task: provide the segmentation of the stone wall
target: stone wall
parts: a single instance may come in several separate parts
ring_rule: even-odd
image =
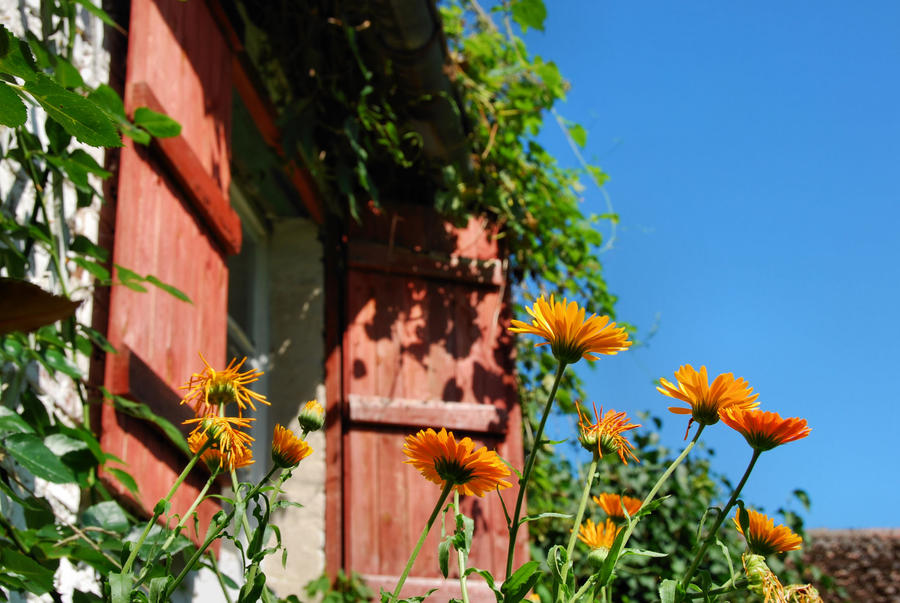
[[[900,599],[900,529],[878,529],[834,530],[819,529],[808,531],[807,560],[816,565],[846,590],[846,598],[840,600],[860,603],[897,603]]]

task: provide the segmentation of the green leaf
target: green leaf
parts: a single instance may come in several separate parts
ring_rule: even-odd
[[[43,74],[37,74],[35,81],[26,81],[24,88],[44,109],[50,118],[58,122],[64,129],[78,140],[90,146],[119,147],[123,145],[111,120],[95,103],[73,92],[67,90]]]
[[[24,124],[27,118],[27,111],[25,105],[14,89],[0,81],[0,124],[10,127],[17,127]]]
[[[8,433],[34,433],[33,428],[17,413],[4,406],[0,406],[0,435]]]
[[[36,476],[54,483],[71,483],[76,481],[75,477],[71,470],[46,446],[40,438],[32,434],[21,433],[11,435],[5,438],[2,443],[2,448],[6,449],[7,453],[26,469]]]
[[[45,351],[42,358],[43,364],[54,371],[58,371],[73,378],[78,379],[82,376],[80,370],[70,362],[68,358],[61,352],[52,348]]]
[[[105,471],[114,477],[136,498],[138,498],[139,494],[138,486],[134,478],[127,472],[121,469],[113,467],[106,467]]]
[[[102,528],[106,530],[122,533],[127,532],[131,526],[127,516],[121,507],[115,501],[105,501],[86,508],[82,514],[82,522],[87,526],[93,526]]]
[[[632,555],[651,558],[656,558],[667,557],[668,554],[649,550],[633,548],[623,548],[622,551],[621,556]]]
[[[178,428],[168,420],[157,415],[145,404],[129,400],[123,397],[111,394],[106,388],[101,387],[101,391],[106,398],[112,401],[116,409],[131,416],[149,421],[161,429],[168,438],[187,456],[191,455],[184,436]]]
[[[587,136],[587,131],[579,124],[572,124],[568,129],[569,134],[575,142],[579,147],[584,148],[586,144]]]
[[[569,519],[573,518],[573,514],[568,514],[552,512],[546,512],[535,515],[531,515],[524,517],[519,520],[519,525],[523,524],[527,522],[533,521],[545,518],[556,518]]]
[[[111,281],[109,270],[101,264],[83,257],[75,256],[70,259],[76,264],[87,271],[93,276],[100,281],[100,284],[107,284]]]
[[[122,285],[137,292],[145,292],[148,290],[140,284],[145,279],[133,271],[116,264],[116,273]]]
[[[453,543],[454,548],[465,553],[469,553],[471,546],[474,529],[474,523],[472,519],[461,513],[456,513],[456,528],[454,532]]]
[[[448,578],[449,568],[449,553],[451,542],[451,538],[446,538],[440,542],[438,548],[438,552],[439,570],[444,578]]]
[[[192,304],[192,302],[186,294],[177,288],[161,281],[156,277],[152,275],[146,275],[145,281],[165,291],[180,300]]]
[[[10,546],[0,547],[0,565],[3,569],[4,574],[13,573],[23,577],[29,585],[29,592],[39,595],[52,591],[55,570],[58,562],[49,567],[41,564],[30,557],[21,553]]]
[[[69,245],[70,250],[93,258],[101,262],[107,261],[109,257],[109,251],[95,244],[89,239],[82,235],[76,235],[74,239]]]
[[[124,120],[126,116],[123,102],[121,98],[115,90],[106,84],[102,84],[88,95],[88,99],[94,102],[101,108],[107,110],[110,114],[120,117]]]
[[[110,603],[130,603],[132,588],[133,577],[131,573],[112,572],[108,575],[108,579],[110,588]]]
[[[164,596],[170,580],[174,578],[167,576],[156,577],[150,580],[149,585],[149,599],[151,603],[163,603],[165,600]]]
[[[676,589],[677,584],[675,580],[667,579],[661,582],[659,586],[659,594],[661,603],[675,603]]]
[[[543,0],[518,0],[511,5],[511,12],[513,20],[521,26],[524,33],[530,27],[544,32],[544,22],[547,16],[547,12]]]
[[[8,50],[0,59],[0,72],[21,78],[27,82],[34,81],[38,75],[38,69],[28,44],[24,41],[20,40],[8,31],[4,26],[0,25],[0,37],[5,38],[5,44]]]
[[[78,4],[82,6],[93,15],[98,18],[104,23],[115,29],[121,33],[126,33],[123,27],[117,23],[102,9],[91,1],[93,0],[73,0]]]
[[[181,125],[176,121],[170,117],[164,114],[156,112],[146,107],[140,107],[134,111],[134,123],[143,128],[151,135],[158,138],[162,138],[178,136],[181,131]]]
[[[521,601],[525,596],[529,592],[540,577],[538,570],[540,566],[540,562],[536,561],[529,561],[524,564],[513,573],[501,586],[501,592],[504,596],[503,603],[515,603]]]
[[[87,444],[83,441],[61,433],[55,433],[44,438],[44,443],[51,452],[61,457],[73,452],[86,451],[88,448]]]

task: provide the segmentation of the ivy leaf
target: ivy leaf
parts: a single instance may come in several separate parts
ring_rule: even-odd
[[[38,436],[32,434],[21,433],[11,435],[3,440],[2,447],[6,449],[7,453],[21,465],[37,477],[56,483],[71,483],[76,481],[74,474],[43,442]]]
[[[164,138],[178,136],[181,131],[181,125],[176,121],[170,117],[164,114],[156,112],[146,107],[140,107],[134,111],[134,123],[143,128],[151,135],[158,138]]]
[[[58,122],[64,129],[78,140],[90,146],[121,147],[122,143],[116,130],[108,116],[93,102],[64,88],[43,74],[37,74],[35,81],[26,81],[24,88],[44,109],[50,118]]]
[[[545,6],[543,0],[518,0],[511,5],[511,12],[513,20],[521,26],[524,33],[530,27],[544,32],[544,22],[547,16],[547,11]]]
[[[26,108],[23,102],[13,89],[4,83],[0,81],[0,124],[10,127],[18,127],[25,123],[27,116]]]

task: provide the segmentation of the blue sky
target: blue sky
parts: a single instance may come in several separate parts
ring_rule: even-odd
[[[813,429],[811,437],[764,454],[745,491],[745,500],[773,509],[785,503],[794,487],[808,490],[814,507],[806,514],[808,527],[895,527],[900,525],[893,502],[900,497],[900,470],[895,462],[900,420],[895,383],[900,372],[900,235],[900,34],[900,4],[889,2],[582,2],[549,1],[546,33],[528,32],[528,50],[556,63],[573,86],[559,112],[589,130],[586,155],[612,176],[606,187],[621,221],[612,250],[602,255],[609,286],[619,296],[618,317],[639,326],[642,337],[659,325],[645,347],[599,361],[594,372],[579,364],[595,401],[632,412],[649,408],[667,415],[664,443],[679,447],[684,431],[684,420],[665,411],[668,399],[654,392],[653,379],[671,376],[680,364],[707,365],[711,373],[733,372],[750,380],[766,410],[807,418]],[[717,452],[715,468],[737,481],[749,458],[749,449],[738,434],[720,423],[703,437]],[[549,126],[542,141],[566,163],[575,161],[557,127]],[[589,188],[584,199],[586,212],[605,212],[601,193]]]

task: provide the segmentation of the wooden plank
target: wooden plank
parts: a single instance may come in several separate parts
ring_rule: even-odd
[[[452,402],[437,400],[418,400],[354,394],[348,394],[348,417],[351,422],[425,428],[430,427],[480,433],[506,433],[508,424],[506,411],[493,405],[480,403]]]
[[[208,173],[198,158],[182,135],[171,137],[153,139],[153,147],[158,150],[165,164],[181,187],[186,191],[193,207],[228,254],[235,254],[240,251],[242,235],[240,219],[228,200],[222,193],[218,185]],[[168,114],[147,82],[131,82],[129,88],[130,111],[140,107],[147,107],[155,111]]]
[[[434,279],[444,282],[455,281],[500,288],[504,278],[501,261],[497,259],[480,260],[457,256],[447,256],[435,253],[427,255],[406,248],[379,243],[360,241],[350,241],[348,245],[348,262],[351,268],[362,270],[376,271]]]
[[[326,470],[325,481],[325,558],[326,570],[333,581],[339,570],[345,567],[344,518],[344,448],[343,391],[344,377],[343,352],[343,322],[344,304],[341,266],[342,250],[339,234],[333,223],[325,229],[323,250],[324,262],[324,284],[325,306],[331,310],[325,312],[325,404],[326,410],[325,437]]]

